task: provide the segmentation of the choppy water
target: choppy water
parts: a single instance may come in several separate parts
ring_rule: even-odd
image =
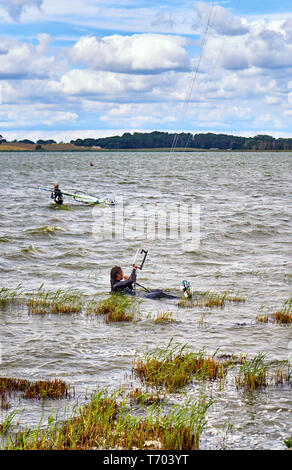
[[[292,338],[290,326],[257,323],[255,318],[263,304],[269,312],[291,296],[292,273],[291,226],[292,204],[291,183],[292,155],[288,153],[178,153],[172,155],[167,177],[162,179],[168,154],[160,153],[119,153],[4,153],[0,154],[1,203],[0,210],[0,287],[16,287],[19,283],[27,293],[39,288],[42,283],[50,290],[73,287],[81,290],[86,298],[95,295],[106,295],[109,290],[109,270],[115,263],[123,266],[125,272],[130,271],[138,243],[129,236],[132,232],[131,218],[137,222],[144,216],[142,205],[158,201],[173,209],[177,203],[200,211],[199,246],[172,239],[153,241],[144,269],[139,276],[140,283],[151,288],[178,290],[182,279],[190,279],[195,290],[206,290],[238,292],[247,299],[245,303],[229,304],[222,310],[178,309],[174,301],[144,301],[141,305],[141,320],[136,323],[106,324],[102,319],[81,314],[36,316],[28,315],[26,307],[16,306],[1,309],[1,354],[0,375],[31,379],[61,378],[75,389],[75,399],[81,400],[98,387],[116,388],[128,380],[134,353],[166,345],[171,338],[195,351],[205,347],[208,352],[246,354],[250,357],[262,352],[272,360],[284,360],[292,357]],[[291,387],[271,388],[251,395],[236,389],[231,379],[223,391],[213,390],[214,404],[207,413],[208,425],[201,439],[201,448],[210,449],[219,447],[228,424],[233,425],[233,432],[228,437],[228,448],[257,449],[284,449],[283,440],[291,436]],[[126,216],[126,237],[100,239],[100,220],[108,220],[114,209],[110,207],[88,207],[66,198],[62,208],[52,206],[49,193],[39,191],[38,187],[50,187],[57,181],[63,190],[80,190],[128,203],[130,210]],[[11,403],[20,410],[18,418],[22,425],[37,425],[41,415],[59,407],[63,409],[70,408],[72,401],[38,403],[23,400],[19,403]],[[157,325],[148,316],[162,311],[172,311],[178,323]],[[199,393],[194,384],[186,389],[188,394]],[[158,189],[163,180],[163,197],[157,199]],[[181,395],[174,395],[173,402],[182,400]]]

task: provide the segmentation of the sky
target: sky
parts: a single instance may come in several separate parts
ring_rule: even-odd
[[[267,134],[276,137],[292,137],[292,0],[230,0],[214,1],[160,0],[0,0],[0,134],[8,140],[28,138],[32,140],[45,139],[68,142],[72,139],[118,135],[128,132],[148,132],[155,131],[203,133],[209,132],[248,136]]]

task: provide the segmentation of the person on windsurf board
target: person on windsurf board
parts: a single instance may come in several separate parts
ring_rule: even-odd
[[[55,203],[59,205],[62,205],[63,203],[63,197],[62,192],[59,187],[59,184],[55,184],[54,187],[54,188],[51,194],[51,198],[54,199]]]

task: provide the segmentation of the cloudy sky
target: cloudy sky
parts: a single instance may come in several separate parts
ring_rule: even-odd
[[[259,134],[292,137],[292,0],[225,0],[219,1],[155,0],[0,0],[1,41],[0,47],[0,132],[6,139],[38,138],[52,138],[65,141],[79,137],[96,137],[121,134],[129,131],[214,132],[249,136]]]

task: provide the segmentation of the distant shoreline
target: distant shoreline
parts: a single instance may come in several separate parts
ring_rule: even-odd
[[[252,150],[246,149],[203,149],[185,148],[187,149],[177,148],[174,149],[170,148],[162,148],[122,149],[101,149],[81,148],[59,149],[45,149],[37,150],[33,149],[17,148],[12,149],[12,148],[7,149],[1,148],[0,144],[0,153],[41,153],[45,154],[50,153],[114,153],[126,152],[128,153],[139,152],[164,152],[181,153],[185,152],[190,153],[256,153],[292,153],[292,150],[280,150],[268,149],[262,150],[256,149]]]
[[[136,132],[132,133],[127,132],[120,136],[116,136],[99,138],[90,138],[71,140],[68,142],[57,142],[53,139],[32,141],[28,139],[8,141],[0,135],[0,152],[15,152],[19,151],[38,152],[147,152],[238,152],[287,152],[292,151],[292,138],[277,138],[267,135],[257,135],[253,137],[246,137],[223,134],[215,134],[210,132],[203,134],[194,134],[182,132],[178,134],[158,131],[154,131],[149,133]]]

